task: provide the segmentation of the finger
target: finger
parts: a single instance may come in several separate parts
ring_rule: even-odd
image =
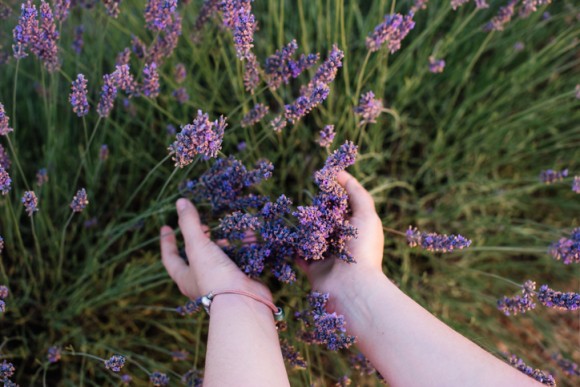
[[[187,265],[179,255],[176,242],[176,238],[172,229],[168,226],[163,226],[160,231],[160,243],[162,262],[171,278],[179,285],[178,280],[181,272],[188,269]]]
[[[357,179],[345,171],[341,171],[337,177],[339,183],[347,192],[349,196],[349,202],[353,211],[353,215],[360,214],[370,214],[376,212],[373,198],[367,190],[359,183]]]
[[[178,222],[185,241],[186,247],[193,247],[199,242],[204,242],[208,239],[205,233],[197,210],[193,204],[187,199],[181,198],[176,202],[176,206],[179,218]]]

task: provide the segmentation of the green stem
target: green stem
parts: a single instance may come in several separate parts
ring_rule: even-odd
[[[65,224],[65,225],[62,232],[61,241],[59,252],[58,273],[58,278],[62,278],[62,270],[64,259],[64,246],[66,234],[66,230],[72,219],[74,215],[74,212],[72,212]]]
[[[166,161],[172,156],[168,155],[164,158],[152,168],[134,191],[130,198],[128,199],[122,212],[126,212],[125,211],[143,187],[144,185],[157,169]]]
[[[24,173],[14,146],[11,140],[9,135],[4,136],[7,140],[10,149],[14,160],[25,186],[28,191],[30,191],[30,187],[29,187]]]

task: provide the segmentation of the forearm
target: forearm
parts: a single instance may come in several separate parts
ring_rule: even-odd
[[[217,296],[212,302],[205,369],[204,386],[288,386],[289,383],[282,356],[272,311],[262,304],[256,301],[241,295],[234,295],[225,294]]]
[[[402,292],[381,273],[359,273],[353,269],[353,275],[341,281],[342,286],[336,287],[332,305],[337,312],[345,316],[348,333],[357,336],[358,347],[392,386],[490,386],[535,386],[540,384],[490,354],[444,324]]]

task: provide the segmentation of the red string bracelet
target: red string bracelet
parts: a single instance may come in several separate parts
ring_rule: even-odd
[[[252,293],[241,290],[236,290],[229,289],[220,291],[211,292],[206,295],[201,297],[201,302],[208,315],[210,314],[210,307],[213,300],[217,295],[226,294],[233,294],[242,295],[253,299],[265,305],[272,310],[274,315],[274,319],[278,322],[283,321],[285,317],[284,310],[280,307],[278,307],[271,302],[262,297],[259,296]]]

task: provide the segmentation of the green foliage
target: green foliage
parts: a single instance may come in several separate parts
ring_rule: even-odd
[[[16,151],[12,168],[13,190],[0,198],[0,233],[5,239],[0,279],[12,290],[2,320],[2,356],[16,364],[16,381],[22,385],[119,385],[119,379],[92,358],[65,355],[57,365],[47,365],[46,350],[53,344],[106,358],[118,352],[147,368],[167,372],[175,383],[192,366],[202,369],[208,320],[202,315],[184,318],[171,310],[185,301],[160,265],[157,233],[163,223],[175,224],[174,204],[180,180],[197,177],[210,165],[204,161],[178,171],[167,157],[167,147],[173,140],[165,126],[190,123],[200,108],[214,119],[223,114],[229,118],[222,153],[235,154],[249,166],[264,156],[275,164],[274,177],[257,188],[272,197],[284,193],[299,203],[307,203],[314,186],[310,174],[322,165],[327,153],[314,142],[323,125],[336,125],[335,147],[348,138],[360,145],[360,157],[352,171],[373,195],[386,230],[385,271],[404,291],[452,327],[495,354],[505,350],[518,354],[535,367],[552,370],[562,386],[575,384],[548,361],[551,351],[570,356],[579,344],[573,333],[579,314],[547,313],[544,308],[508,320],[495,309],[496,298],[519,291],[509,280],[522,283],[528,278],[568,292],[578,288],[579,268],[553,261],[546,252],[548,245],[580,222],[580,201],[568,181],[545,187],[537,178],[542,169],[566,167],[580,175],[580,103],[573,90],[580,81],[579,5],[570,0],[548,6],[551,18],[542,20],[543,8],[526,19],[515,18],[503,32],[484,32],[481,27],[497,12],[498,4],[482,11],[469,4],[454,12],[448,3],[435,1],[415,16],[417,24],[394,55],[383,49],[367,56],[364,39],[391,9],[406,13],[412,2],[298,1],[259,1],[253,7],[260,26],[255,39],[255,53],[261,61],[295,37],[302,52],[320,52],[323,59],[334,42],[346,53],[327,102],[304,119],[277,136],[265,121],[247,129],[238,124],[255,102],[265,102],[276,112],[295,98],[307,74],[272,93],[262,84],[254,95],[245,92],[242,81],[243,67],[236,58],[230,35],[220,30],[217,20],[209,23],[198,46],[189,38],[201,1],[180,5],[184,31],[175,54],[160,67],[162,92],[158,99],[133,98],[125,108],[119,97],[111,117],[99,121],[95,109],[103,74],[113,72],[116,54],[130,45],[133,34],[149,44],[155,36],[143,28],[144,1],[125,0],[117,20],[107,16],[101,3],[90,9],[76,8],[61,27],[60,52],[63,70],[49,75],[33,56],[0,65],[0,97],[15,130],[10,136]],[[290,371],[292,385],[329,385],[346,373],[363,384],[348,367],[347,356],[294,342],[309,364],[306,371]],[[430,231],[462,234],[474,240],[472,248],[445,256],[409,248],[401,235],[411,224]],[[381,115],[376,124],[359,127],[352,110],[362,92],[372,89],[390,111]],[[70,82],[81,72],[88,78],[91,110],[85,121],[74,115],[68,102]],[[288,315],[301,308],[309,285],[301,276],[294,286],[281,287],[272,281],[276,302],[287,306]],[[188,73],[184,86],[192,98],[181,107],[170,94],[178,87],[171,74],[176,63],[184,63]],[[40,210],[30,221],[18,201],[28,186],[37,192]],[[0,48],[9,49],[19,6],[9,2],[14,14],[0,25]],[[67,228],[72,197],[79,187],[86,187],[90,203],[83,213],[74,215]],[[86,43],[80,56],[70,48],[77,24],[84,24]],[[431,74],[427,67],[430,54],[448,63],[443,74]],[[187,362],[172,362],[170,352],[182,348],[192,353]],[[125,369],[142,385],[148,376],[131,362]],[[35,183],[35,172],[47,167],[50,181],[39,188]],[[106,162],[98,161],[99,146],[108,143],[111,155]],[[291,321],[283,337],[292,338],[299,326]],[[130,67],[139,74],[143,64],[133,57]],[[96,216],[97,226],[84,229],[83,222]],[[236,151],[240,140],[249,144],[245,152]],[[516,41],[525,44],[522,51],[513,50]],[[85,138],[95,133],[89,148]],[[62,264],[60,258],[63,232],[64,244]],[[17,157],[23,175],[14,162]]]

